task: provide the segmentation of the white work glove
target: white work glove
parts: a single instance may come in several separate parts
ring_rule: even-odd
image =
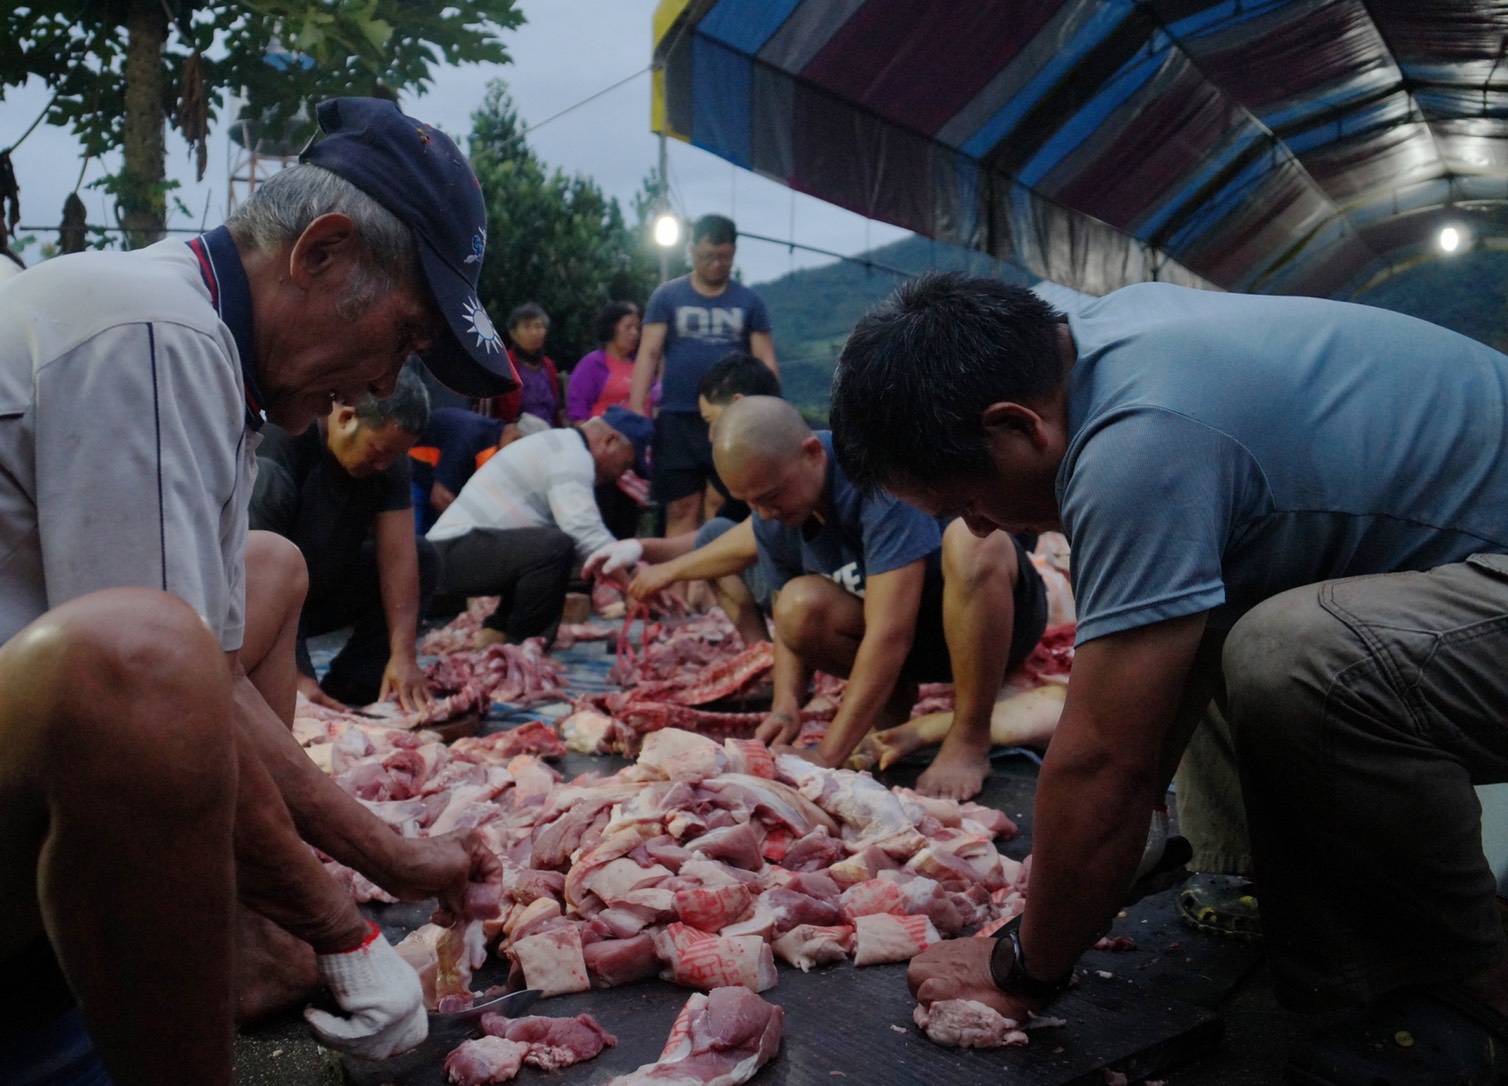
[[[420,1044],[427,1036],[428,1025],[419,976],[412,966],[399,956],[374,923],[371,936],[354,950],[317,956],[317,969],[345,1015],[341,1016],[310,1007],[303,1013],[311,1030],[321,1043],[343,1052],[375,1060],[383,1060]]]
[[[603,545],[589,555],[583,566],[583,576],[589,578],[594,576],[605,577],[623,570],[632,570],[643,554],[643,544],[635,539],[624,539]]]

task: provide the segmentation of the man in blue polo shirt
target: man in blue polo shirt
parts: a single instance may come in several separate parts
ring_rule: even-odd
[[[1143,842],[1139,812],[1163,791],[1196,723],[1199,737],[1180,771],[1178,797],[1200,868],[1256,870],[1263,937],[1279,998],[1302,1010],[1362,1001],[1365,1014],[1304,1044],[1289,1060],[1294,1080],[1313,1083],[1503,1081],[1508,1074],[1508,943],[1494,902],[1495,878],[1482,853],[1476,784],[1508,780],[1508,357],[1442,328],[1385,311],[1312,299],[1239,296],[1148,283],[1124,288],[1064,319],[1032,293],[994,281],[937,275],[909,285],[860,320],[834,375],[832,421],[842,462],[865,486],[883,486],[933,512],[958,512],[978,531],[1062,528],[1073,546],[1078,645],[1064,711],[1038,781],[1031,894],[1019,928],[998,941],[963,940],[924,952],[910,967],[913,991],[921,1001],[977,998],[1018,1019],[1067,985],[1075,959],[1122,903]]]
[[[721,215],[705,215],[693,224],[690,248],[691,274],[659,286],[651,297],[645,311],[629,406],[640,414],[648,414],[647,396],[663,365],[662,391],[651,463],[655,496],[665,509],[667,539],[693,530],[700,524],[705,489],[717,476],[705,425],[697,408],[700,380],[728,351],[750,352],[778,375],[768,313],[760,296],[731,277],[737,235],[734,223]]]

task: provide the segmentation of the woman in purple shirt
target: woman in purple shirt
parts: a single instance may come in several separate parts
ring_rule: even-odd
[[[638,307],[630,301],[611,301],[601,308],[595,318],[595,334],[602,347],[583,356],[571,374],[567,392],[567,414],[571,421],[576,422],[601,415],[609,405],[628,404],[635,356],[640,336],[641,320]]]

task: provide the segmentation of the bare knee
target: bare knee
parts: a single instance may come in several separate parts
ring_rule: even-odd
[[[149,589],[119,587],[77,598],[46,613],[0,648],[0,733],[35,755],[42,770],[53,760],[70,773],[138,774],[143,781],[182,770],[220,772],[229,764],[232,730],[228,667],[215,635],[193,609],[173,595]]]
[[[790,580],[780,591],[775,601],[772,615],[777,633],[782,643],[801,656],[808,656],[825,648],[842,619],[837,613],[840,608],[838,595],[849,597],[862,625],[862,602],[823,577],[808,575]]]
[[[275,533],[266,531],[250,531],[248,535],[246,558],[248,607],[253,596],[279,601],[281,609],[292,608],[295,612],[301,607],[308,588],[308,572],[304,556],[297,546],[289,540]]]

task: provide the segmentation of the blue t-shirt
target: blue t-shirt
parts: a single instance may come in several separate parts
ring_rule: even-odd
[[[753,515],[753,526],[762,566],[776,591],[794,577],[812,573],[823,574],[859,598],[864,596],[868,576],[897,569],[924,558],[928,580],[940,578],[941,529],[936,519],[880,490],[868,497],[850,483],[834,456],[830,431],[817,432],[827,454],[828,466],[826,485],[828,516],[821,522],[814,517],[798,528]]]
[[[768,332],[771,326],[765,305],[756,293],[731,279],[722,293],[712,298],[695,291],[688,275],[663,284],[654,291],[646,307],[643,320],[645,324],[662,323],[666,325],[663,381],[660,405],[662,411],[697,413],[698,388],[703,375],[721,358],[732,350],[749,351],[751,332]]]
[[[1069,318],[1078,356],[1068,381],[1069,442],[1056,482],[1064,529],[1072,545],[1079,641],[1208,610],[1212,629],[1226,629],[1255,604],[1289,588],[1343,576],[1426,569],[1508,546],[1508,358],[1463,336],[1416,319],[1360,305],[1293,297],[1240,296],[1144,283],[1116,291]]]

